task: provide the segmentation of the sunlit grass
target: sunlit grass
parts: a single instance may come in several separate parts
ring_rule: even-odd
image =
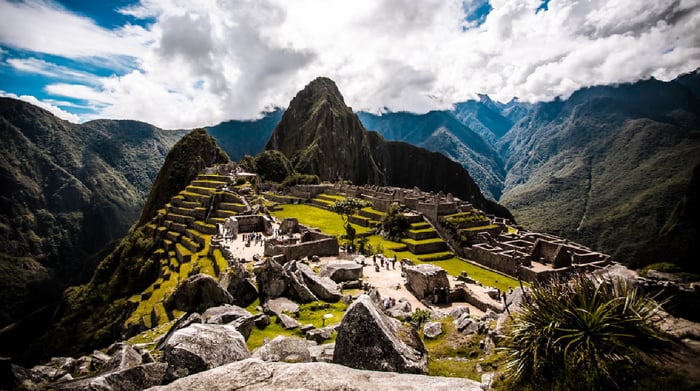
[[[322,209],[314,206],[301,204],[295,205],[288,204],[280,206],[281,210],[272,211],[271,214],[281,220],[285,218],[292,217],[297,218],[301,224],[321,229],[325,233],[338,236],[345,234],[344,224],[343,220],[339,214]],[[356,230],[357,234],[370,233],[370,229],[359,225],[351,224]]]

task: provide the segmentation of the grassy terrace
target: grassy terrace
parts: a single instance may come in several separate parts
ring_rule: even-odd
[[[415,264],[428,263],[440,266],[453,276],[459,275],[462,271],[466,271],[469,276],[485,285],[497,287],[502,290],[518,286],[517,280],[503,274],[492,271],[465,261],[459,258],[455,257],[439,261],[425,262],[421,261],[418,256],[408,251],[405,244],[386,240],[378,235],[368,236],[368,242],[376,251],[380,251],[389,257],[395,256],[399,259],[406,258],[411,259]],[[338,214],[309,205],[283,205],[281,210],[273,212],[271,214],[279,219],[294,217],[302,224],[318,228],[326,233],[339,236],[344,234],[343,221]],[[371,229],[352,224],[358,234],[369,233]],[[428,258],[433,255],[442,254],[443,252],[432,254],[421,254],[420,258]]]

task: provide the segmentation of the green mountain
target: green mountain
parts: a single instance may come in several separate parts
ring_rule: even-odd
[[[62,301],[52,320],[48,332],[25,351],[25,359],[34,360],[57,354],[75,355],[97,346],[106,346],[124,335],[126,322],[136,309],[137,303],[130,299],[133,295],[140,294],[158,278],[161,268],[156,252],[164,241],[158,239],[153,227],[139,222],[98,265],[90,281],[84,285],[70,287],[64,292]],[[215,141],[203,129],[191,131],[173,146],[157,176],[142,214],[142,219],[150,220],[151,212],[165,207],[165,196],[169,200],[193,181],[204,168],[229,161],[225,153],[218,148]]]
[[[386,140],[401,141],[421,147],[434,152],[439,152],[455,161],[460,162],[488,198],[496,199],[500,196],[505,175],[503,168],[503,163],[491,144],[485,141],[482,137],[460,122],[450,112],[433,111],[422,115],[402,112],[396,113],[385,113],[380,116],[366,113],[358,113],[358,117],[367,128],[379,132]]]
[[[551,232],[586,244],[613,255],[616,259],[637,264],[644,264],[672,259],[676,255],[659,253],[654,258],[634,259],[643,253],[636,250],[641,243],[663,240],[663,228],[672,212],[685,193],[694,169],[700,162],[700,101],[697,92],[687,86],[697,85],[698,73],[670,82],[650,80],[616,86],[596,87],[580,90],[567,99],[537,105],[532,114],[523,118],[498,142],[499,151],[506,161],[505,189],[500,201],[512,211],[519,223],[531,229]]]
[[[78,125],[61,120],[44,110],[19,100],[0,98],[0,193],[0,298],[0,328],[55,302],[65,286],[86,281],[91,276],[96,264],[113,244],[124,236],[138,217],[152,183],[170,147],[184,134],[180,131],[165,131],[141,122],[100,120]],[[13,340],[12,333],[2,332],[0,346],[8,348]],[[32,328],[27,326],[14,329],[25,333]],[[46,326],[41,322],[30,322],[39,328]]]
[[[411,188],[415,186],[427,191],[442,191],[472,202],[478,208],[507,217],[511,216],[506,209],[486,200],[479,188],[466,170],[457,163],[441,154],[432,152],[403,142],[389,142],[377,133],[367,131],[356,114],[346,105],[334,82],[327,78],[316,78],[294,97],[271,136],[266,149],[280,151],[290,159],[296,171],[305,174],[318,175],[321,180],[349,180],[357,184],[391,185]],[[461,126],[465,138],[469,132],[474,136],[474,142],[481,142],[487,148],[479,136]],[[415,127],[415,131],[421,131],[421,127]]]

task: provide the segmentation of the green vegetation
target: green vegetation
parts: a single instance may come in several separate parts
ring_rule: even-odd
[[[458,332],[450,316],[440,320],[442,325],[443,333],[434,339],[424,338],[424,344],[429,353],[428,370],[429,375],[434,376],[459,377],[480,381],[482,372],[477,370],[477,364],[485,372],[496,371],[502,368],[506,360],[506,353],[497,348],[488,355],[480,346],[480,342],[483,336],[476,334],[468,336]]]
[[[344,314],[347,309],[348,305],[341,302],[336,303],[314,302],[315,303],[301,304],[299,314],[296,319],[301,325],[312,324],[317,328],[319,328],[340,322]],[[303,337],[303,335],[299,329],[287,330],[275,323],[274,315],[271,319],[271,324],[264,329],[253,328],[247,343],[250,350],[252,350],[263,345],[265,339],[272,339],[279,335]],[[254,303],[247,307],[248,312],[255,313],[255,308],[260,305],[258,299]],[[333,334],[331,339],[325,343],[331,343],[335,341],[336,334]],[[324,321],[324,315],[332,315]]]
[[[248,171],[257,173],[261,180],[266,181],[280,183],[295,173],[291,163],[284,154],[276,150],[266,150],[253,157],[248,155],[244,156],[240,163],[243,168]]]
[[[350,242],[353,246],[357,230],[349,220],[349,216],[356,214],[361,208],[368,206],[369,202],[356,198],[349,197],[335,202],[330,207],[331,210],[338,214],[343,218],[346,235],[346,239]]]
[[[283,188],[298,185],[304,185],[319,184],[321,179],[316,175],[311,175],[305,174],[295,173],[288,176],[282,181],[281,185]]]
[[[406,235],[406,231],[410,228],[410,224],[407,218],[401,212],[397,205],[392,205],[387,214],[382,218],[381,225],[383,231],[387,236],[390,239],[394,241],[398,241]]]
[[[325,233],[338,236],[345,233],[344,225],[344,221],[338,219],[338,215],[332,212],[309,205],[300,204],[298,205],[283,205],[280,210],[273,211],[271,214],[279,219],[283,219],[289,217],[296,217],[301,224],[321,229]],[[371,232],[369,228],[359,226],[351,223],[358,234]]]
[[[634,387],[634,381],[641,373],[654,371],[648,357],[660,356],[673,347],[674,343],[658,329],[658,316],[659,305],[636,288],[630,286],[624,281],[609,281],[598,283],[584,275],[576,275],[571,280],[537,285],[530,290],[520,312],[515,317],[512,330],[507,339],[509,361],[507,365],[511,386],[519,387],[525,385],[540,389],[601,389]]]

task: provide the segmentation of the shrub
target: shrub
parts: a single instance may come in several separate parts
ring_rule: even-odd
[[[521,310],[515,317],[512,332],[507,341],[509,360],[507,367],[514,384],[555,389],[590,389],[618,387],[627,380],[623,374],[648,366],[643,355],[661,355],[673,346],[673,342],[657,327],[659,304],[639,290],[620,280],[599,282],[583,275],[575,275],[569,282],[557,281],[536,285],[528,293]]]

